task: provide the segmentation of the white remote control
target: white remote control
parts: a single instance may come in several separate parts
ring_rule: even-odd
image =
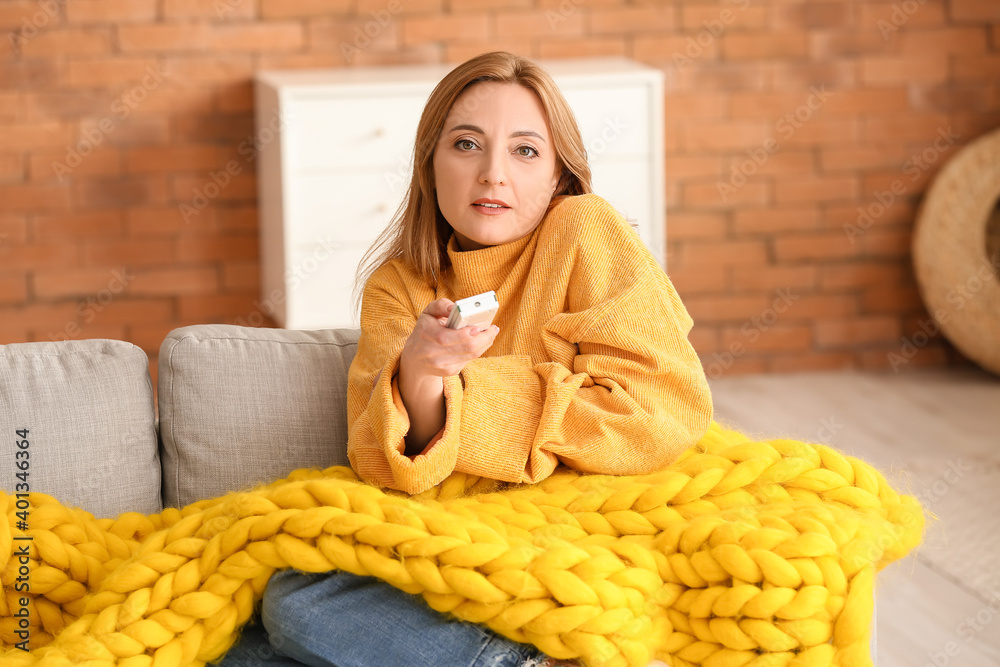
[[[494,291],[488,292],[456,301],[455,306],[451,312],[446,326],[453,329],[460,329],[470,325],[479,325],[481,329],[486,329],[491,325],[499,307],[498,300]]]

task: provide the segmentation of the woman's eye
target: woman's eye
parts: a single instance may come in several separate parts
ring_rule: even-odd
[[[516,150],[517,154],[523,157],[537,157],[538,155],[537,150],[530,146],[525,145],[517,148]]]
[[[475,147],[475,143],[472,140],[464,139],[456,142],[456,146],[463,150],[471,150]]]

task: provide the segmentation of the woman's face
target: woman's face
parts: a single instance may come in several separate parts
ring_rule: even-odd
[[[433,161],[438,206],[455,233],[461,250],[473,250],[517,240],[533,231],[541,221],[559,180],[556,155],[541,102],[534,92],[520,85],[491,82],[482,82],[469,87],[458,97],[448,115],[434,150]]]

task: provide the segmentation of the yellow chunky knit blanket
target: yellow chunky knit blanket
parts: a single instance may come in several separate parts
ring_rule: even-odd
[[[272,573],[287,566],[314,572],[335,569],[376,576],[405,591],[421,594],[432,607],[480,624],[560,658],[579,658],[585,665],[645,665],[655,657],[675,666],[868,666],[874,573],[918,545],[925,520],[916,499],[898,495],[873,467],[824,446],[788,440],[758,442],[714,424],[701,442],[668,469],[646,476],[610,477],[562,471],[538,485],[509,487],[458,474],[421,496],[390,495],[358,481],[351,469],[303,470],[271,485],[145,516],[134,513],[103,520],[34,492],[19,510],[14,496],[0,493],[0,505],[8,520],[0,523],[3,595],[0,601],[0,664],[7,666],[116,665],[126,667],[201,665],[224,654],[254,610]]]

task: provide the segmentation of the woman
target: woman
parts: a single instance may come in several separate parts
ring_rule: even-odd
[[[701,438],[711,422],[711,401],[702,366],[686,338],[692,322],[662,269],[619,213],[591,191],[589,166],[573,114],[550,77],[529,60],[498,51],[473,58],[448,74],[431,94],[418,126],[413,175],[406,203],[365,273],[359,346],[348,378],[349,458],[358,475],[372,484],[415,494],[437,485],[455,471],[508,482],[531,483],[546,479],[560,463],[585,472],[637,475],[661,469]],[[278,652],[309,665],[538,665],[544,658],[536,650],[431,611],[423,601],[376,580],[343,573],[313,576],[286,570],[273,578],[264,596],[263,621]],[[495,290],[501,305],[492,326],[449,329],[444,325],[457,299]]]

